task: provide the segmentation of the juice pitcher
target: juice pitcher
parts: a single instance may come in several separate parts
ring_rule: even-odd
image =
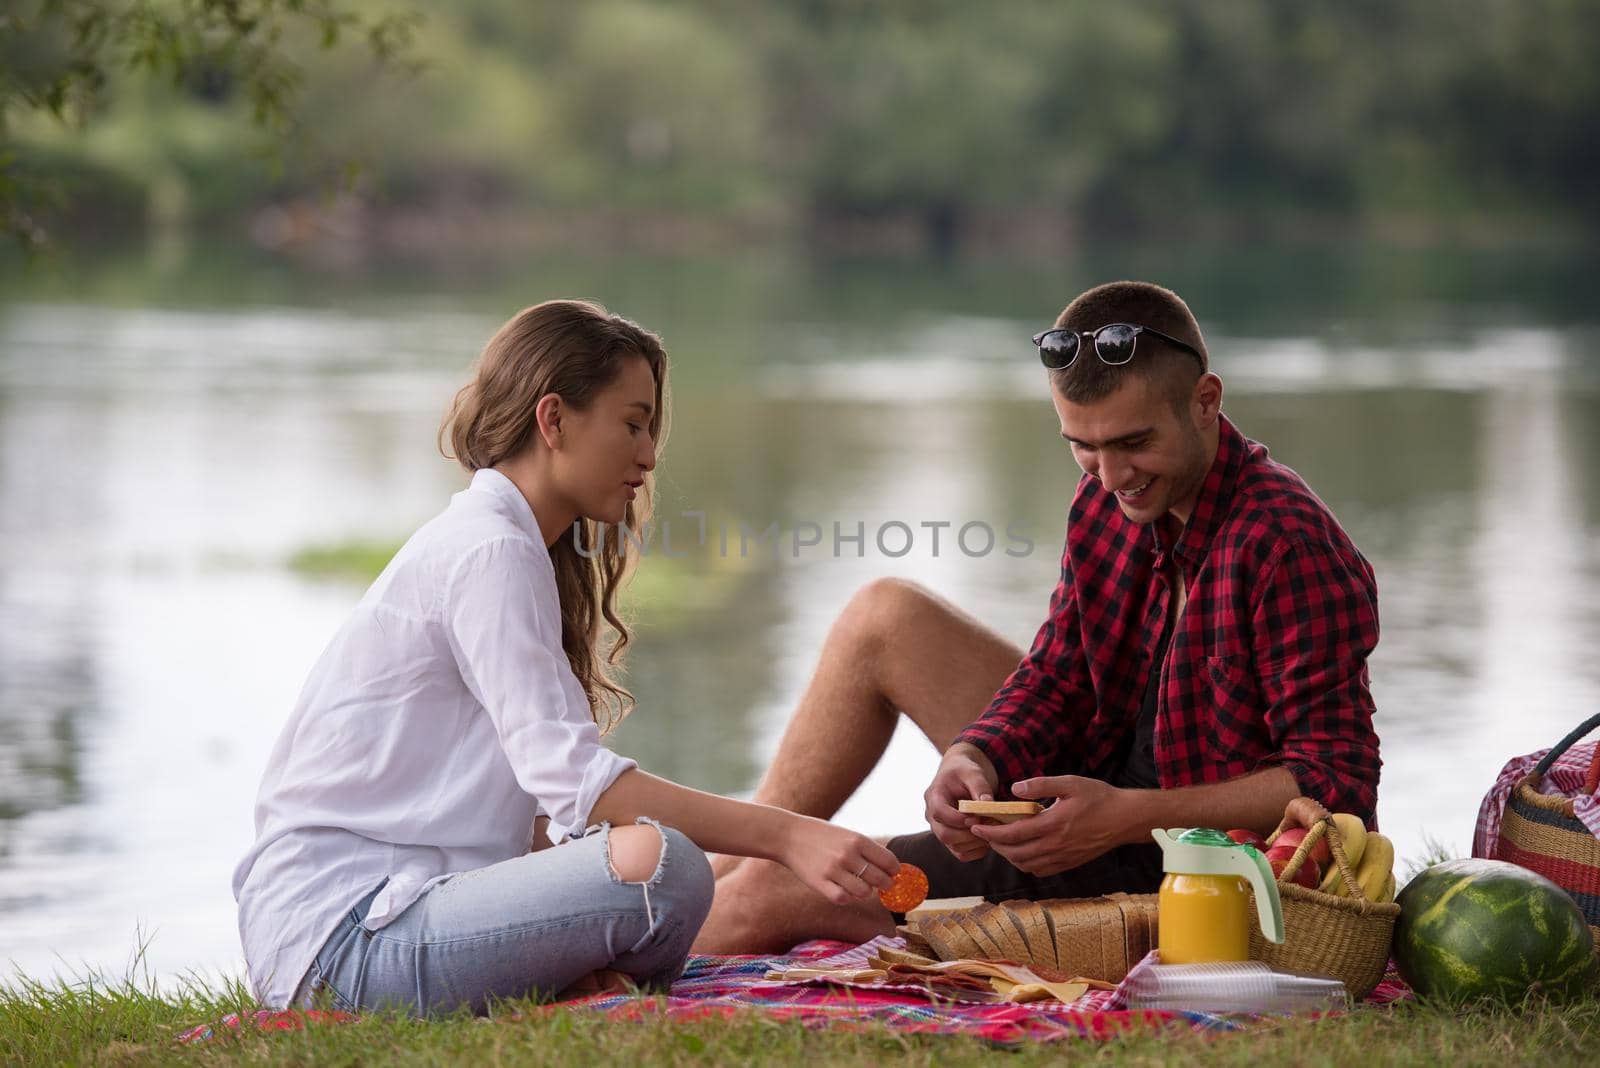
[[[1249,960],[1250,893],[1247,888],[1253,888],[1257,916],[1263,936],[1274,943],[1282,943],[1284,932],[1280,896],[1268,862],[1254,847],[1235,843],[1223,833],[1209,828],[1153,830],[1152,834],[1163,850],[1165,875],[1159,891],[1158,946],[1162,964]]]

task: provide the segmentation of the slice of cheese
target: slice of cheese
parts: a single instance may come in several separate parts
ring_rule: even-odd
[[[920,918],[945,913],[967,910],[986,903],[982,895],[956,898],[928,899],[906,914],[907,924],[913,923]]]

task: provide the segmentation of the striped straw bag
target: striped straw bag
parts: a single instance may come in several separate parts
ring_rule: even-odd
[[[1600,715],[1593,716],[1562,739],[1514,788],[1505,806],[1495,857],[1539,873],[1565,889],[1576,901],[1591,927],[1600,928],[1600,839],[1574,815],[1574,796],[1540,794],[1538,787],[1551,767],[1572,745],[1600,725]],[[1600,747],[1596,748],[1584,785],[1584,795],[1592,795],[1600,785]]]

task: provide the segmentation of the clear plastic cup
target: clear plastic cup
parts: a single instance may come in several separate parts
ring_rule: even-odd
[[[1349,1006],[1349,995],[1342,981],[1274,972],[1261,961],[1166,965],[1144,961],[1125,980],[1130,1007],[1211,1012],[1297,1012],[1343,1009]]]

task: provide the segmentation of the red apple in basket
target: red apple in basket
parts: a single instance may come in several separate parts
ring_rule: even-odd
[[[1307,833],[1305,828],[1295,827],[1286,829],[1281,833],[1273,844],[1274,848],[1288,847],[1292,851],[1298,848]],[[1321,837],[1311,849],[1310,857],[1316,861],[1319,866],[1326,866],[1332,861],[1331,851],[1326,837]]]
[[[1275,879],[1281,880],[1282,874],[1293,857],[1297,847],[1284,847],[1280,844],[1267,851],[1265,855]],[[1310,889],[1316,889],[1321,881],[1321,868],[1313,858],[1308,856],[1291,881]]]
[[[1262,852],[1266,851],[1265,839],[1259,834],[1249,829],[1234,829],[1226,832],[1227,836],[1236,843],[1252,845]]]

